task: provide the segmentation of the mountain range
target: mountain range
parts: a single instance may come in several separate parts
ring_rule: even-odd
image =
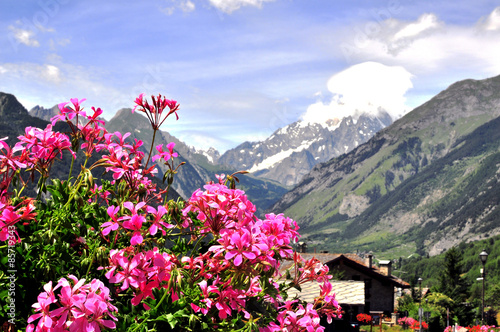
[[[188,145],[164,130],[156,138],[155,144],[174,142],[176,151],[180,155],[179,162],[187,162],[180,168],[172,187],[183,197],[188,198],[192,192],[208,181],[214,180],[214,174],[224,173],[228,174],[245,169],[251,173],[240,177],[242,187],[262,212],[275,202],[290,188],[294,185],[317,164],[349,151],[371,138],[376,132],[392,123],[392,118],[381,109],[377,115],[361,114],[355,117],[349,116],[342,119],[332,119],[325,123],[309,123],[298,121],[275,131],[269,138],[260,142],[245,142],[233,149],[227,151],[221,156],[216,149],[201,150]],[[130,140],[136,138],[144,141],[144,146],[149,146],[153,132],[147,118],[126,108],[120,110],[106,124],[107,131],[112,131],[131,132]],[[58,106],[50,108],[36,106],[29,111],[30,116],[48,120],[59,113]],[[166,172],[166,165],[157,165],[162,172]]]
[[[416,252],[433,255],[438,254],[462,241],[472,241],[500,234],[500,106],[500,76],[483,80],[465,80],[456,83],[379,132],[368,141],[349,152],[327,162],[315,166],[296,187],[283,196],[270,210],[284,213],[296,220],[302,229],[303,241],[309,242],[309,246],[343,252],[368,249],[393,257],[401,257]]]
[[[464,80],[456,83],[394,122],[389,115],[381,110],[377,116],[363,114],[355,118],[334,119],[325,124],[296,122],[277,130],[266,140],[259,142],[246,142],[220,155],[216,150],[203,151],[189,146],[167,132],[160,131],[155,144],[176,142],[175,150],[179,153],[178,162],[187,161],[176,176],[173,187],[181,197],[188,198],[192,192],[221,173],[230,174],[236,170],[248,169],[253,173],[240,176],[240,187],[259,208],[260,215],[266,211],[282,213],[296,220],[301,228],[302,240],[308,243],[309,248],[342,252],[370,250],[386,257],[404,257],[414,253],[436,255],[463,241],[474,241],[500,234],[500,150],[500,76],[482,80]],[[12,95],[0,93],[0,137],[16,137],[28,125],[45,126],[47,122],[41,118],[51,118],[56,110],[37,107],[28,112]],[[122,108],[106,125],[108,131],[131,132],[131,138],[144,139],[144,146],[149,147],[153,132],[146,117]],[[158,165],[162,173],[166,170],[163,165]]]
[[[292,186],[298,183],[316,164],[327,161],[333,158],[350,151],[359,145],[365,142],[381,129],[392,123],[392,117],[386,112],[381,109],[377,115],[363,113],[356,117],[348,116],[341,119],[335,118],[323,123],[313,123],[302,121],[298,121],[277,130],[266,140],[259,142],[245,142],[233,149],[227,151],[218,159],[218,163],[239,169],[247,170],[257,177],[272,179],[286,186]]]

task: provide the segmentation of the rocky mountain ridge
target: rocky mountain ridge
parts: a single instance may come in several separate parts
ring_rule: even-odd
[[[315,165],[347,152],[365,142],[381,129],[392,123],[392,118],[382,109],[377,116],[362,114],[357,117],[350,116],[340,119],[333,119],[326,123],[310,123],[302,121],[298,121],[277,130],[266,140],[258,142],[245,142],[233,149],[227,151],[219,158],[218,163],[249,171],[256,176],[275,180],[286,186],[292,186],[298,183]]]

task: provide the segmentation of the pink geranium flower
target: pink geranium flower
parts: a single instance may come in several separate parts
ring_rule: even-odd
[[[176,143],[172,142],[166,145],[166,147],[167,148],[164,152],[163,148],[163,144],[156,146],[156,148],[159,153],[159,154],[153,156],[152,161],[154,162],[158,159],[163,159],[164,161],[168,161],[172,158],[177,158],[178,156],[177,152],[174,152],[173,149]]]

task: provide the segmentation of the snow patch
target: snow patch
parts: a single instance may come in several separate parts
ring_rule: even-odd
[[[207,158],[209,162],[213,163],[214,162],[213,157],[206,152],[207,151],[202,151],[202,154]]]
[[[327,129],[332,132],[339,128],[340,125],[342,121],[340,121],[337,119],[331,119],[325,122],[318,122],[304,121],[302,120],[297,122],[299,128],[304,128],[309,126],[311,127],[318,128],[317,125],[321,126],[322,128]]]
[[[294,152],[299,152],[307,148],[315,141],[313,140],[303,142],[299,147],[282,151],[272,156],[265,158],[260,164],[255,164],[252,168],[247,171],[254,172],[265,169],[269,169],[286,158],[290,156]]]

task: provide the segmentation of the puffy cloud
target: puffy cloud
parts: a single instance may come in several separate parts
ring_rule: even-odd
[[[382,108],[394,118],[398,118],[410,110],[405,104],[405,93],[413,86],[411,81],[412,75],[405,68],[398,66],[388,66],[374,62],[364,62],[350,67],[332,76],[327,83],[328,89],[333,95],[328,103],[319,101],[309,106],[306,113],[302,115],[302,120],[306,122],[326,123],[328,120],[350,116],[356,118],[362,113],[377,115]]]
[[[37,41],[39,40],[34,39],[35,33],[31,30],[24,29],[16,27],[11,25],[8,29],[12,31],[12,36],[14,37],[16,41],[30,47],[39,47],[40,45],[41,44]]]
[[[244,6],[252,6],[260,8],[264,2],[271,2],[276,0],[209,0],[210,4],[225,13],[229,14],[236,10],[237,10]]]

